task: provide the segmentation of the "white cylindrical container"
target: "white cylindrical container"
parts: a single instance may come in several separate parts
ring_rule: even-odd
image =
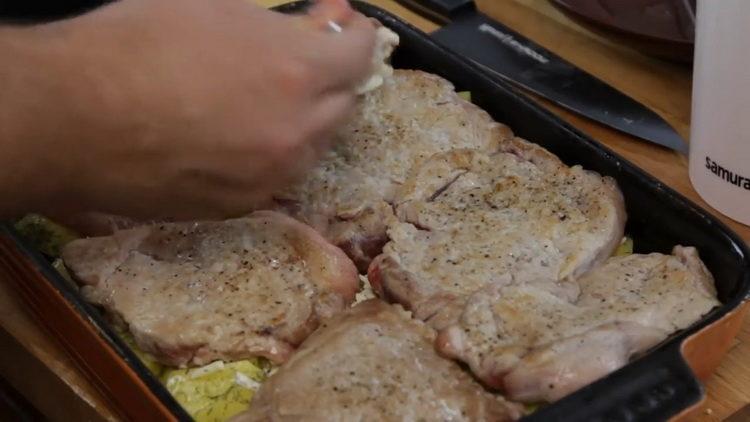
[[[689,173],[692,184],[701,197],[718,211],[739,222],[750,225],[750,0],[698,0],[693,81]]]

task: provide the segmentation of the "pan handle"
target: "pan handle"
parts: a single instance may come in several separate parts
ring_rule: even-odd
[[[540,421],[577,421],[600,422],[618,421],[627,422],[666,421],[699,403],[704,396],[704,389],[680,353],[679,343],[670,348],[650,354],[560,400],[551,406],[545,407],[525,418],[523,422]]]

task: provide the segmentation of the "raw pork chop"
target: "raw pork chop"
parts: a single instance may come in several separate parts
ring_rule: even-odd
[[[517,138],[503,142],[496,154],[465,150],[457,150],[435,156],[420,166],[403,186],[395,202],[398,221],[390,224],[388,231],[390,241],[370,268],[369,277],[374,290],[384,297],[401,303],[414,312],[417,318],[430,321],[437,329],[455,317],[454,301],[470,294],[488,284],[510,285],[540,279],[558,281],[572,279],[611,255],[623,237],[625,214],[622,195],[612,179],[575,167],[567,167],[556,157],[540,147]]]
[[[385,79],[383,85],[363,96],[358,103],[354,117],[349,124],[339,131],[334,147],[304,181],[277,196],[281,208],[317,229],[328,239],[345,250],[361,270],[365,271],[372,257],[379,253],[385,241],[386,222],[392,213],[390,204],[398,187],[404,182],[411,168],[436,153],[458,148],[493,150],[512,133],[507,127],[493,121],[486,112],[459,97],[451,83],[438,76],[419,71],[395,70],[392,77]]]
[[[305,341],[292,358],[264,383],[254,397],[247,412],[236,417],[235,421],[411,421],[426,420],[459,421],[502,421],[519,419],[522,407],[487,392],[468,374],[453,362],[439,356],[433,348],[435,332],[420,322],[412,319],[400,306],[387,304],[377,299],[370,299],[329,321]]]
[[[147,226],[115,232],[112,236],[77,240],[67,245],[62,254],[66,264],[83,284],[82,293],[90,301],[103,307],[133,334],[139,347],[150,353],[162,363],[175,366],[202,365],[217,359],[234,360],[255,356],[264,356],[278,363],[285,361],[289,355],[319,324],[322,319],[332,316],[352,303],[359,284],[356,268],[342,251],[328,243],[312,229],[280,213],[261,211],[246,217],[219,222],[175,223]]]
[[[487,384],[505,391],[513,399],[523,401],[554,401],[625,365],[632,356],[655,345],[677,330],[686,328],[718,304],[712,277],[701,262],[695,248],[676,246],[672,255],[654,254],[611,258],[603,265],[587,273],[578,280],[580,295],[571,301],[558,291],[555,283],[542,282],[511,286],[495,284],[477,292],[468,299],[457,323],[440,332],[437,345],[443,354],[467,362],[475,374]]]

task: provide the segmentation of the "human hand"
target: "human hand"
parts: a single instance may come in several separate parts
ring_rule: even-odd
[[[25,85],[15,84],[10,88],[26,99],[22,104],[10,104],[23,117],[15,120],[26,158],[40,165],[23,165],[29,189],[45,199],[33,205],[56,214],[92,210],[141,218],[188,218],[223,217],[249,211],[312,166],[334,130],[347,116],[355,101],[355,86],[368,76],[374,45],[374,28],[370,21],[351,10],[345,1],[329,0],[317,5],[308,16],[294,17],[274,13],[240,0],[122,0],[83,16],[50,24],[15,30],[31,40],[27,44],[35,47],[18,50],[28,61],[41,60],[45,66],[26,75]],[[326,30],[326,21],[333,20],[344,28],[341,34]]]

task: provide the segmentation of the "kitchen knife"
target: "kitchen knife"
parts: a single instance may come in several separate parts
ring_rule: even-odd
[[[679,134],[658,115],[641,104],[610,86],[478,11],[472,0],[397,0],[413,10],[446,25],[431,34],[438,42],[485,67],[508,82],[541,96],[567,109],[618,130],[682,153],[687,153],[687,146]]]

